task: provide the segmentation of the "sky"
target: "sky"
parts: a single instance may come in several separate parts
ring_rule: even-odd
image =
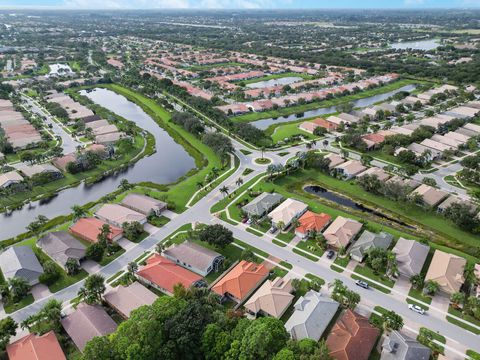
[[[427,8],[470,8],[475,7],[480,8],[480,0],[337,0],[333,1],[329,0],[0,0],[0,8],[25,7],[40,7],[78,9],[139,9],[162,8],[196,8],[205,9],[210,8],[215,9],[268,8],[290,9],[315,8],[387,8],[404,9]]]

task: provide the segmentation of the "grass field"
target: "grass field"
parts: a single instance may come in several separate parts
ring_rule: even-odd
[[[259,112],[253,112],[233,117],[232,120],[238,122],[249,122],[272,117],[280,117],[284,115],[289,115],[297,113],[302,113],[306,111],[333,106],[376,95],[392,91],[407,85],[418,83],[420,82],[417,80],[404,79],[393,82],[387,85],[364,91],[354,94],[331,99],[329,100],[324,100],[301,105],[292,106],[275,110]]]
[[[218,156],[212,150],[192,134],[188,132],[180,126],[175,124],[171,120],[171,114],[160,106],[157,102],[142,95],[132,90],[116,84],[111,84],[103,86],[125,97],[138,105],[172,136],[174,140],[178,142],[185,147],[189,154],[193,156],[196,162],[197,168],[202,169],[192,174],[187,174],[178,182],[172,185],[166,193],[169,201],[175,203],[177,212],[185,210],[185,206],[190,198],[196,191],[198,182],[203,182],[205,178],[212,168],[222,168],[221,162]]]
[[[258,78],[254,78],[246,80],[239,81],[236,83],[242,83],[246,85],[248,84],[277,79],[289,77],[299,77],[303,79],[304,80],[309,80],[313,78],[312,76],[307,74],[290,72],[285,72],[287,73],[281,73],[268,75]]]

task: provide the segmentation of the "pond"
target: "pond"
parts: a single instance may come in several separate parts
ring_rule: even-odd
[[[263,88],[280,85],[287,85],[303,80],[301,77],[296,77],[292,76],[290,77],[286,77],[255,82],[253,83],[246,84],[246,87],[251,88]]]
[[[277,118],[271,118],[258,120],[250,123],[260,129],[264,130],[268,128],[270,125],[279,123],[290,122],[298,120],[311,118],[317,116],[334,113],[337,111],[335,106],[330,106],[332,107],[323,108],[307,111],[301,114],[293,114]],[[385,100],[390,97],[399,92],[406,91],[410,92],[414,90],[417,86],[413,85],[407,85],[397,89],[384,93],[356,100],[352,102],[353,106],[356,108],[360,108],[370,106],[378,102]]]
[[[399,221],[380,212],[369,208],[348,198],[329,191],[329,190],[317,185],[309,185],[304,187],[304,191],[308,193],[325,199],[336,203],[343,206],[359,211],[369,213],[384,219],[398,224],[410,228],[414,228],[401,221]]]
[[[129,120],[133,121],[140,127],[150,132],[155,138],[157,152],[150,156],[142,159],[122,172],[108,177],[101,181],[89,186],[82,184],[77,187],[64,190],[51,199],[33,202],[10,214],[0,213],[0,241],[25,232],[27,225],[39,215],[44,215],[51,219],[57,216],[70,213],[72,205],[80,205],[96,200],[117,188],[123,178],[132,183],[143,181],[150,181],[155,183],[164,184],[173,182],[196,166],[194,160],[183,147],[172,139],[167,132],[157,125],[153,119],[149,116],[138,106],[112,91],[99,88],[89,92],[83,91],[81,93],[105,108]]]
[[[390,47],[396,50],[405,50],[409,49],[416,50],[422,50],[427,51],[435,49],[440,46],[440,41],[437,39],[426,39],[428,40],[414,41],[402,42],[398,42],[390,44]]]

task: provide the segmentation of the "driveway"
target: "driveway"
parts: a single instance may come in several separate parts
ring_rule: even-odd
[[[144,226],[144,230],[150,234],[151,235],[155,233],[159,230],[159,228],[152,225],[148,223],[147,222]]]
[[[35,285],[31,288],[31,292],[35,300],[36,301],[43,298],[48,296],[52,294],[51,293],[49,289],[46,285],[42,284],[36,284],[38,285]]]
[[[393,289],[397,291],[398,291],[397,296],[402,297],[406,299],[411,286],[411,284],[408,278],[401,276],[399,277],[398,277],[394,285]]]
[[[123,237],[121,239],[117,241],[117,244],[123,248],[124,249],[128,251],[129,250],[136,245],[136,244],[127,239]]]
[[[81,263],[81,267],[87,272],[90,274],[97,272],[101,269],[101,266],[99,264],[92,260],[86,260]]]

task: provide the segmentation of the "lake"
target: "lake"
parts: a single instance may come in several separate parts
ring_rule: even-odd
[[[281,85],[287,85],[304,80],[300,77],[295,77],[291,76],[293,77],[286,77],[262,81],[246,84],[246,87],[251,88],[263,88]]]
[[[305,119],[332,113],[336,113],[336,106],[330,106],[332,107],[321,108],[313,110],[307,111],[299,115],[297,114],[293,114],[276,118],[271,118],[258,120],[250,123],[260,129],[264,130],[268,128],[270,125],[279,123],[290,122],[297,120]],[[406,91],[412,91],[417,87],[413,85],[407,85],[395,90],[388,92],[356,100],[352,102],[353,106],[356,108],[360,108],[370,106],[378,102],[385,100],[390,97],[399,92]]]
[[[427,51],[435,49],[440,46],[440,41],[437,39],[429,39],[425,40],[417,41],[402,42],[398,42],[390,44],[390,47],[397,50],[404,50],[408,49],[417,50],[422,50]]]
[[[57,216],[70,213],[72,205],[81,205],[96,200],[117,188],[123,178],[132,183],[143,181],[150,181],[155,183],[164,184],[173,182],[196,166],[194,160],[183,147],[172,139],[167,132],[157,125],[157,123],[138,106],[112,91],[105,89],[99,88],[89,92],[83,90],[81,94],[86,96],[96,103],[128,120],[134,121],[138,126],[150,132],[155,138],[157,152],[148,157],[143,158],[123,172],[110,176],[99,182],[89,186],[82,184],[74,188],[70,188],[62,191],[55,197],[49,200],[44,200],[33,202],[29,205],[25,205],[23,209],[15,211],[8,215],[4,213],[0,214],[0,241],[25,232],[27,225],[39,215],[44,215],[51,219]]]

